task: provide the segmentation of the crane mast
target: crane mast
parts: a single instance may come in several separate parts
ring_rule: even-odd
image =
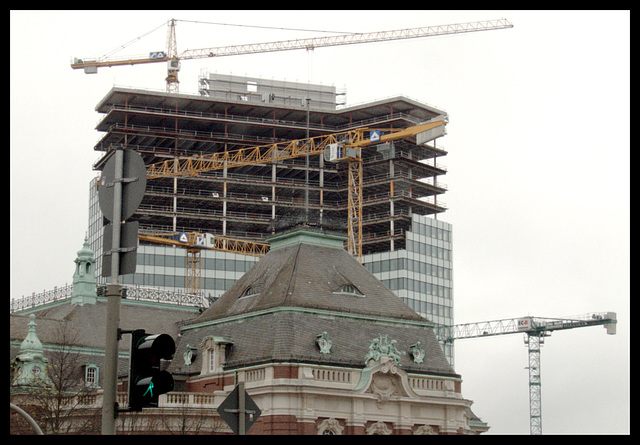
[[[525,317],[463,324],[452,326],[439,326],[433,329],[439,340],[444,343],[450,343],[456,340],[519,333],[525,333],[525,344],[528,350],[530,435],[537,435],[542,434],[541,374],[540,349],[545,337],[550,335],[554,331],[601,325],[606,328],[607,334],[612,335],[616,334],[617,317],[615,312],[604,312],[600,313],[591,313],[576,317],[553,318],[533,317],[529,316]]]
[[[169,22],[167,37],[167,75],[166,79],[167,92],[173,93],[177,93],[179,88],[178,73],[180,69],[180,60],[178,56],[176,36],[175,25],[176,20],[172,18]]]

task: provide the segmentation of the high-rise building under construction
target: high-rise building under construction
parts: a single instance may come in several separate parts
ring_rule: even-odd
[[[162,161],[331,134],[362,127],[385,129],[409,127],[447,114],[443,111],[405,97],[394,97],[353,106],[345,106],[346,93],[331,86],[204,73],[199,78],[200,95],[171,93],[115,87],[95,107],[103,115],[96,129],[104,134],[93,148],[105,155],[93,166],[100,171],[111,149],[122,147],[138,151],[148,165]],[[362,198],[362,263],[413,309],[438,324],[453,325],[451,226],[435,217],[446,210],[441,198],[447,189],[439,178],[447,172],[436,160],[447,154],[436,139],[420,145],[411,137],[368,147],[362,150],[363,179]],[[250,164],[200,173],[196,176],[161,177],[149,180],[144,198],[132,219],[138,220],[141,234],[171,234],[195,232],[263,243],[274,231],[274,222],[304,214],[307,222],[346,227],[348,211],[348,167],[344,164],[327,162],[321,154],[275,162]],[[123,285],[185,293],[189,266],[186,249],[162,244],[139,241],[136,274],[122,276]],[[217,298],[258,260],[252,256],[204,249],[199,256],[199,286],[204,297]],[[92,182],[90,196],[89,239],[101,269],[102,239],[102,216],[98,204],[96,182]],[[445,344],[445,353],[452,362],[452,351]]]

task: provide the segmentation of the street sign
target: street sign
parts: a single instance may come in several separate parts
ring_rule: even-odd
[[[131,217],[142,201],[146,187],[147,180],[145,163],[140,154],[135,151],[129,149],[125,149],[123,155],[122,191],[121,218],[123,221]],[[98,187],[98,192],[99,204],[104,216],[110,221],[113,221],[113,216],[115,165],[115,156],[111,156],[102,171]]]
[[[244,382],[240,382],[224,401],[220,405],[217,410],[222,419],[226,422],[235,434],[245,434],[261,414],[261,411],[252,398],[244,390]],[[240,416],[244,414],[244,431],[241,431],[240,424]],[[243,396],[244,402],[242,406],[244,413],[240,412],[240,397]]]

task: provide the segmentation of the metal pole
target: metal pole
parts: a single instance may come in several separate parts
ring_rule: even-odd
[[[121,286],[118,282],[119,268],[119,257],[121,226],[122,204],[122,189],[123,161],[124,155],[123,150],[115,150],[115,157],[113,219],[112,223],[111,282],[107,287],[107,313],[105,342],[105,371],[102,416],[102,435],[115,435],[115,414],[117,383],[118,339],[118,331],[120,308]]]
[[[41,429],[34,419],[26,412],[24,410],[12,403],[10,403],[10,408],[12,409],[21,415],[29,424],[37,435],[43,435],[43,433]]]
[[[245,394],[245,385],[244,381],[238,383],[238,403],[239,429],[239,435],[246,435],[246,427],[245,423],[246,419]]]
[[[305,167],[305,221],[308,225],[309,221],[309,133],[310,111],[310,105],[311,97],[305,98],[306,102],[307,109],[306,124],[306,136],[307,142],[306,146]]]

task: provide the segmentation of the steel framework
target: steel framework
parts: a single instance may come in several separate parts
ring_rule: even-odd
[[[436,128],[445,126],[449,120],[441,116],[428,122],[402,129],[380,129],[377,138],[372,137],[373,129],[363,127],[343,132],[315,137],[215,153],[207,156],[194,156],[164,161],[147,166],[147,178],[152,179],[166,177],[193,176],[220,169],[275,162],[316,154],[323,154],[332,144],[343,145],[345,154],[334,160],[338,162],[348,161],[348,215],[347,222],[348,242],[347,250],[362,263],[362,213],[363,165],[361,149],[376,144],[381,144],[409,137],[419,137]],[[193,277],[200,275],[194,269],[199,267],[199,249],[197,254],[192,247],[187,249],[192,259],[188,268],[194,267]],[[187,279],[188,290],[199,289],[197,281]],[[196,245],[195,240],[189,244]]]
[[[541,372],[540,349],[544,341],[543,339],[544,333],[536,333],[525,335],[525,343],[528,348],[529,392],[530,435],[538,435],[542,434],[542,415],[541,392]]]

